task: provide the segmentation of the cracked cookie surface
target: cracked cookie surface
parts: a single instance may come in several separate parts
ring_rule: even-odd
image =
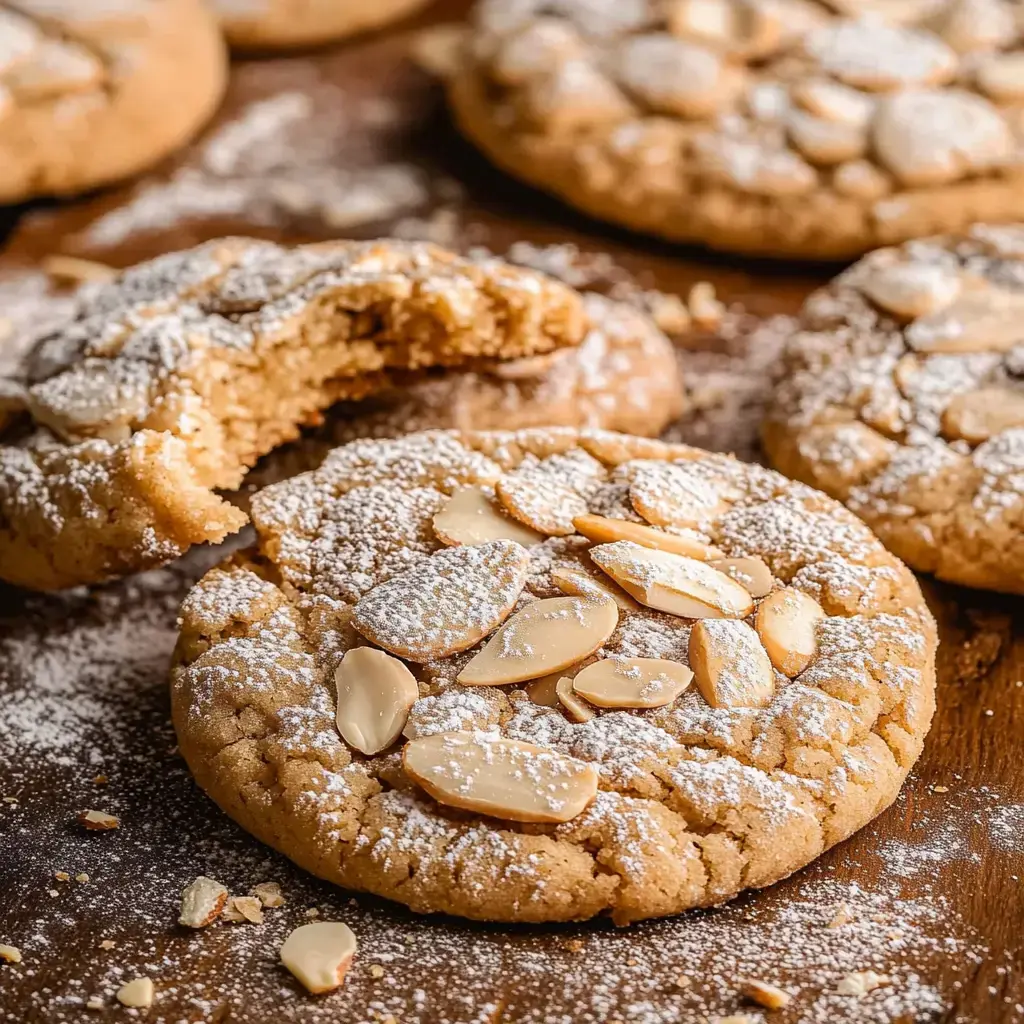
[[[259,544],[206,575],[185,600],[172,677],[172,709],[181,749],[200,785],[242,826],[322,878],[400,901],[415,910],[502,921],[558,921],[610,914],[619,924],[717,903],[787,876],[859,828],[891,803],[921,747],[933,713],[935,628],[913,575],[837,502],[773,472],[697,449],[610,433],[554,429],[515,432],[421,433],[394,440],[362,440],[335,450],[318,470],[263,490],[252,501]]]
[[[1024,6],[1009,0],[905,0],[865,5],[806,0],[532,0],[514,5],[486,0],[477,7],[458,58],[444,73],[454,114],[463,132],[500,166],[597,217],[662,236],[737,251],[830,258],[858,255],[879,245],[1024,214],[1020,153],[1024,134]]]
[[[221,20],[221,24],[230,45],[244,49],[273,50],[317,45],[379,27],[400,19],[425,5],[425,0],[275,0],[213,0],[213,9]]]
[[[201,0],[119,0],[115,3],[82,3],[77,0],[17,0],[0,7],[0,203],[21,201],[35,196],[74,194],[137,173],[185,144],[212,115],[224,91],[228,71],[224,46],[216,21]]]
[[[925,239],[872,253],[807,300],[796,334],[787,343],[773,405],[762,428],[765,450],[777,468],[838,498],[865,521],[892,551],[913,567],[957,583],[1007,592],[1024,593],[1024,282],[1024,226],[977,226],[963,236]]]
[[[248,468],[335,402],[388,387],[393,373],[545,354],[560,346],[577,344],[588,328],[582,300],[573,290],[543,275],[493,259],[467,260],[430,245],[387,241],[326,243],[293,248],[230,237],[132,267],[108,283],[88,287],[64,326],[38,342],[27,360],[23,381],[7,383],[6,412],[12,420],[0,450],[0,577],[41,590],[92,582],[163,563],[196,542],[220,540],[243,525],[246,518],[213,492],[238,487]]]

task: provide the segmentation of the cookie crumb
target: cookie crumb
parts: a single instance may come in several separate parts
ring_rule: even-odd
[[[22,955],[20,949],[12,945],[0,944],[0,959],[8,963],[22,963]]]
[[[308,918],[317,918],[320,913],[319,909],[312,907],[305,910],[305,916]]]
[[[57,881],[64,882],[69,881],[71,876],[68,872],[64,871],[57,871],[54,873],[54,877]]]
[[[152,980],[147,977],[140,977],[131,980],[120,987],[116,994],[117,1000],[125,1007],[145,1009],[152,1005],[154,998],[154,988]]]
[[[92,996],[87,1001],[85,1005],[87,1010],[102,1010],[105,1006],[103,999],[99,996]]]
[[[562,948],[567,951],[576,953],[581,952],[585,949],[586,945],[582,939],[576,938],[572,939],[569,939],[562,943]]]
[[[694,285],[689,292],[687,303],[689,311],[694,321],[702,327],[712,327],[720,323],[725,313],[725,305],[717,299],[715,288],[710,282],[702,281]]]
[[[943,794],[949,792],[949,788],[945,786],[936,785],[932,787],[932,792],[937,793]]]
[[[231,897],[223,909],[223,919],[236,923],[246,921],[250,923],[263,924],[262,904],[258,898],[250,896]]]
[[[117,829],[120,825],[120,818],[102,811],[90,809],[78,813],[77,821],[87,830],[98,831],[103,831]]]
[[[86,872],[82,872],[75,875],[75,881],[84,884],[90,882],[90,877]]]
[[[112,940],[106,939],[99,942],[99,948],[105,950],[110,950],[116,948],[116,943]]]
[[[263,882],[253,886],[250,890],[250,894],[259,899],[263,906],[267,908],[274,908],[282,906],[286,902],[282,894],[281,889],[279,884],[275,882]]]
[[[375,979],[380,979],[384,977],[385,971],[381,965],[377,964],[372,964],[369,969],[371,976]]]
[[[860,998],[879,987],[890,984],[893,980],[885,975],[881,975],[871,970],[853,972],[842,978],[836,988],[836,992],[841,995],[847,995]]]
[[[767,1009],[772,1010],[782,1009],[790,1004],[792,997],[789,993],[775,985],[752,978],[739,979],[738,988],[744,997]]]

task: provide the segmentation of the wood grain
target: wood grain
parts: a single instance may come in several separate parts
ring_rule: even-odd
[[[926,750],[897,804],[862,832],[792,879],[715,911],[619,931],[604,923],[553,929],[487,927],[415,916],[371,898],[354,898],[302,874],[240,832],[196,790],[173,748],[164,678],[178,599],[215,553],[201,552],[168,570],[100,590],[47,598],[0,590],[0,795],[17,801],[0,803],[0,941],[20,946],[26,959],[18,966],[0,965],[0,1022],[117,1021],[128,1017],[111,997],[120,980],[146,973],[156,981],[158,998],[146,1021],[403,1021],[694,1022],[753,1009],[736,995],[737,976],[757,969],[798,992],[789,1009],[769,1015],[771,1021],[875,1020],[1008,1021],[1024,1019],[1021,961],[1024,928],[1024,602],[923,581],[940,627],[939,708]],[[443,203],[466,236],[499,252],[523,238],[537,244],[572,242],[585,251],[604,253],[647,285],[682,294],[697,280],[712,280],[721,296],[763,314],[790,311],[835,268],[756,263],[659,245],[588,221],[502,177],[453,135],[437,89],[407,60],[409,34],[400,31],[301,58],[239,65],[221,120],[228,124],[256,99],[303,88],[311,67],[349,109],[385,97],[396,115],[358,128],[331,159],[366,168],[406,160],[423,169],[430,187],[422,217]],[[167,181],[197,159],[198,145],[144,181],[72,204],[33,210],[22,218],[0,263],[3,273],[59,251],[121,265],[231,230],[299,241],[339,233],[304,213],[255,225],[245,214],[198,218],[103,246],[87,240],[86,229],[148,185]],[[360,935],[361,953],[344,991],[320,1001],[307,998],[275,963],[280,940],[311,909],[347,920]],[[238,894],[266,878],[280,882],[289,901],[262,925],[223,925],[195,934],[175,925],[179,891],[199,872],[216,876]],[[894,979],[885,998],[823,1000],[822,995],[858,958]],[[834,907],[849,899],[855,914],[878,916],[847,933],[845,960],[827,928]],[[122,828],[103,835],[82,832],[75,812],[90,805],[121,815]],[[357,235],[385,233],[387,219],[354,227]],[[88,883],[54,880],[55,871],[89,874]],[[446,4],[434,16],[454,15],[464,4]],[[84,1001],[98,994],[104,1008],[87,1010]]]

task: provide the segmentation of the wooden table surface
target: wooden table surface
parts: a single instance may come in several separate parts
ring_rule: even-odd
[[[922,581],[940,627],[938,712],[922,758],[895,806],[862,832],[786,882],[720,909],[618,930],[606,923],[554,928],[513,928],[416,917],[393,905],[343,892],[303,874],[241,832],[196,789],[176,751],[168,714],[166,672],[180,596],[219,552],[201,550],[173,567],[113,586],[51,597],[0,589],[0,941],[21,948],[23,963],[0,966],[0,1022],[120,1021],[183,1022],[503,1022],[668,1024],[742,1013],[777,1022],[1024,1020],[1024,743],[1024,601]],[[409,61],[410,27],[304,57],[239,64],[219,122],[189,152],[144,180],[76,203],[40,207],[22,217],[0,261],[0,284],[58,252],[120,265],[230,230],[293,239],[424,231],[503,252],[515,241],[577,244],[647,286],[682,294],[697,280],[712,280],[721,297],[760,314],[789,312],[835,268],[770,264],[669,247],[590,222],[499,175],[453,134],[438,89]],[[283,935],[313,912],[352,924],[361,950],[344,989],[321,1000],[306,996],[276,961]],[[288,901],[259,924],[225,924],[194,933],[175,925],[179,892],[197,873],[214,876],[240,895],[262,880],[279,881]],[[770,1014],[741,1000],[736,980],[751,975],[786,986],[796,995],[788,1009]],[[150,1011],[128,1011],[112,998],[124,979],[151,976],[158,996]],[[840,977],[870,968],[890,980],[863,999],[835,994]],[[384,163],[397,183],[371,220],[359,217],[360,189],[377,192]],[[89,806],[120,815],[118,831],[86,834],[74,817]],[[299,131],[296,143],[273,142],[275,123]],[[455,16],[464,4],[438,4],[433,18]]]

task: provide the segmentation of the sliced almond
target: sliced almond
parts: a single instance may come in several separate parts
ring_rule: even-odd
[[[618,608],[612,600],[593,601],[576,597],[556,597],[531,602],[505,622],[484,647],[466,666],[458,676],[458,681],[466,685],[501,685],[524,681],[565,669],[588,657],[610,637],[618,623]]]
[[[941,424],[943,436],[952,439],[962,439],[973,445],[981,443],[996,435],[1013,428],[1024,426],[1024,392],[1007,388],[991,387],[963,393],[954,397],[943,412]]]
[[[558,701],[565,709],[573,720],[579,723],[584,723],[593,719],[596,713],[593,709],[574,692],[573,681],[570,677],[561,676],[556,685],[556,693]]]
[[[394,744],[400,738],[412,706],[419,697],[417,681],[404,663],[384,652],[368,646],[348,650],[336,670],[337,702],[336,721],[339,732],[348,745],[367,755],[374,755]]]
[[[780,672],[792,678],[798,676],[808,665],[816,651],[816,624],[826,615],[820,605],[811,597],[795,588],[786,587],[775,590],[759,604],[755,622],[757,631],[772,663]]]
[[[836,988],[836,992],[841,995],[847,995],[860,998],[880,987],[890,984],[892,978],[879,974],[872,970],[858,972],[852,972],[844,976],[839,982]]]
[[[976,73],[976,81],[983,91],[998,102],[1017,102],[1024,98],[1024,53],[1018,52],[986,55],[986,59],[979,63]]]
[[[621,610],[637,612],[641,606],[627,594],[604,577],[599,578],[578,567],[561,566],[551,570],[552,581],[562,592],[571,596],[578,596],[594,600],[612,599]]]
[[[525,689],[529,698],[534,704],[546,707],[558,707],[560,702],[557,690],[557,685],[562,676],[560,671],[543,676],[528,683]]]
[[[583,494],[607,475],[601,463],[585,451],[573,450],[563,454],[552,455],[540,461],[528,462],[500,478],[495,486],[496,496],[509,514],[517,520],[542,534],[556,536],[568,536],[574,532],[572,518],[587,513],[587,505]]]
[[[609,658],[600,660],[580,671],[572,681],[574,691],[595,706],[610,708],[654,708],[668,705],[687,689],[694,675],[688,666],[667,659],[649,658]]]
[[[105,812],[90,809],[79,813],[77,817],[80,824],[88,830],[102,831],[116,829],[120,824],[120,819]]]
[[[503,539],[514,541],[526,547],[533,546],[545,540],[542,535],[502,513],[492,500],[478,488],[468,487],[455,491],[444,507],[432,519],[435,534],[444,544],[452,546],[465,545],[477,545],[491,541]]]
[[[638,601],[651,608],[687,618],[745,617],[753,609],[753,602],[747,590],[724,574],[704,562],[671,553],[643,547],[627,540],[593,547],[590,553],[595,563]]]
[[[289,934],[281,948],[280,954],[281,962],[311,994],[320,994],[332,991],[342,984],[356,952],[357,944],[355,935],[348,926],[340,922],[317,922],[298,926]]]
[[[716,485],[703,474],[696,463],[681,460],[676,462],[660,461],[641,462],[634,466],[630,486],[630,500],[637,513],[654,526],[699,529],[726,511],[729,503]]]
[[[961,280],[958,274],[944,267],[921,263],[904,263],[877,267],[859,283],[860,290],[879,307],[905,322],[937,313],[955,301],[960,293]]]
[[[738,988],[742,995],[746,998],[769,1010],[783,1009],[791,1003],[792,997],[788,992],[775,985],[752,978],[739,979]]]
[[[9,963],[13,963],[17,964],[22,962],[22,954],[19,948],[12,945],[0,943],[0,960]]]
[[[228,890],[221,884],[206,876],[199,876],[182,891],[179,924],[193,928],[201,928],[209,925],[223,912],[228,896]]]
[[[415,662],[424,662],[466,650],[494,630],[511,612],[524,586],[530,560],[526,549],[513,541],[499,540],[475,546],[449,547],[367,592],[355,606],[351,625],[369,640],[396,655]]]
[[[773,574],[765,562],[757,556],[743,556],[745,557],[715,559],[709,562],[710,566],[722,572],[747,590],[751,597],[757,599],[765,596],[771,591],[774,581]]]
[[[116,993],[117,1000],[123,1005],[130,1008],[146,1009],[152,1005],[154,998],[154,986],[152,980],[147,977],[140,977],[129,981],[121,986]]]
[[[480,733],[452,732],[436,734],[411,741],[404,747],[403,762],[407,774],[439,803],[512,821],[556,823],[568,821],[580,814],[597,795],[598,773],[594,766],[544,747]]]
[[[642,524],[590,514],[575,517],[572,524],[580,534],[597,543],[607,543],[621,540],[630,541],[645,547],[671,552],[704,561],[720,556],[722,552],[716,548],[685,536],[676,535]]]
[[[731,619],[703,620],[694,624],[689,643],[689,657],[696,684],[708,704],[716,708],[763,707],[771,702],[775,688],[775,679],[771,661],[755,630],[743,621]]]
[[[225,920],[235,923],[247,922],[257,924],[263,924],[262,904],[259,898],[252,896],[229,897],[222,916]]]
[[[905,336],[909,345],[918,352],[941,353],[1007,352],[1024,339],[1024,292],[1018,293],[992,288],[961,295],[959,299],[934,315],[918,319],[906,329]]]

